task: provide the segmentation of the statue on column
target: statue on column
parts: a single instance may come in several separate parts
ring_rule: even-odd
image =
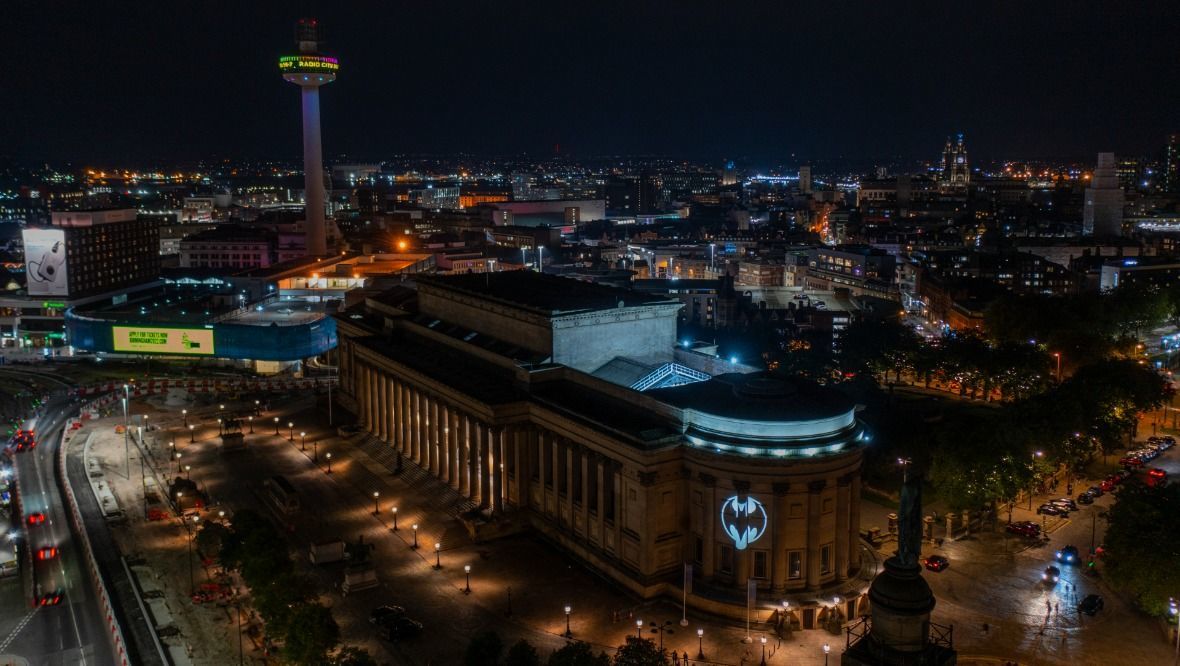
[[[903,484],[901,491],[898,530],[898,548],[897,559],[903,565],[909,567],[918,566],[920,556],[922,537],[921,475],[910,475]]]

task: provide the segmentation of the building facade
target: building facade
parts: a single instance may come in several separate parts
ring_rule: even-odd
[[[528,526],[587,565],[641,597],[680,596],[687,565],[693,574],[687,603],[718,614],[745,618],[748,585],[758,589],[758,615],[782,610],[782,598],[789,598],[795,623],[812,628],[833,615],[857,616],[863,590],[855,575],[862,566],[859,544],[860,471],[864,440],[852,402],[819,385],[757,374],[725,374],[703,382],[643,392],[607,382],[554,360],[544,350],[546,338],[565,325],[576,327],[586,344],[609,336],[644,345],[644,318],[663,318],[663,306],[627,302],[622,291],[595,286],[594,293],[618,302],[588,306],[577,302],[578,321],[544,323],[536,305],[493,296],[481,304],[471,303],[473,279],[463,276],[429,280],[430,295],[409,306],[404,298],[371,299],[338,315],[342,403],[368,432],[451,487],[490,524]]]

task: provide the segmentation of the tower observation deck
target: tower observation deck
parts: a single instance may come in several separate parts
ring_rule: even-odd
[[[337,58],[322,55],[319,51],[319,28],[316,19],[301,19],[296,27],[297,54],[280,56],[278,63],[280,72],[286,81],[300,86],[302,95],[303,142],[304,158],[305,188],[306,246],[308,255],[323,256],[327,255],[325,224],[325,196],[323,182],[323,167],[319,112],[319,87],[335,80],[339,65]]]

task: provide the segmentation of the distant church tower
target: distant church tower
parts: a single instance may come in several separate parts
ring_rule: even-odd
[[[964,188],[968,186],[970,181],[970,174],[968,158],[964,142],[964,136],[961,132],[957,137],[957,142],[952,144],[951,138],[948,136],[944,149],[942,160],[942,170],[940,182],[944,187],[955,188]]]

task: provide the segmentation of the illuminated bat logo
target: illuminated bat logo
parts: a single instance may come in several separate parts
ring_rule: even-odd
[[[767,530],[768,520],[766,512],[761,502],[751,496],[743,499],[738,496],[732,496],[723,501],[721,509],[721,521],[724,531],[734,541],[736,550],[744,550],[749,545],[758,540]]]

